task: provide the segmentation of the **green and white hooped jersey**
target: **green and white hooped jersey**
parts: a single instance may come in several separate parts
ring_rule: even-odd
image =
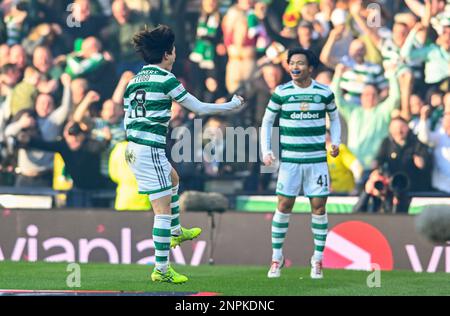
[[[187,97],[187,92],[184,87],[176,78],[172,73],[154,65],[147,65],[129,82],[124,95],[124,108],[125,114],[124,125],[128,141],[157,148],[165,148],[169,122],[171,117],[171,108],[172,100],[179,102],[183,101]]]
[[[326,112],[336,111],[336,106],[334,100],[334,95],[329,87],[318,83],[313,79],[310,87],[304,88],[300,88],[291,81],[276,88],[269,102],[267,109],[273,112],[281,114],[279,123],[280,129],[281,162],[304,163],[318,163],[327,161],[326,152]]]

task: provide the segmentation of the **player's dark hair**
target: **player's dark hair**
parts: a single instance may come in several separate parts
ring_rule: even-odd
[[[145,29],[140,31],[133,36],[132,42],[137,52],[140,53],[145,62],[151,64],[157,64],[162,62],[165,53],[171,54],[174,46],[175,36],[171,28],[165,25],[160,25],[153,30]]]
[[[298,55],[296,54],[305,55],[308,61],[308,66],[312,66],[314,69],[318,66],[319,62],[318,58],[317,57],[312,51],[305,49],[300,48],[296,48],[288,51],[288,58],[287,60],[289,64],[293,55]]]

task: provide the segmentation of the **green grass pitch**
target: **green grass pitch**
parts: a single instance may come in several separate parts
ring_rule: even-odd
[[[66,280],[70,273],[66,271],[67,263],[53,263],[39,262],[33,263],[0,261],[0,289],[57,290],[106,290],[152,292],[217,292],[223,295],[237,296],[242,295],[270,296],[275,295],[300,296],[307,295],[450,295],[450,273],[416,273],[408,271],[401,271],[381,272],[381,288],[368,288],[366,281],[370,272],[335,270],[325,269],[323,280],[310,280],[308,268],[292,267],[282,269],[282,277],[278,279],[268,279],[266,275],[268,267],[262,266],[209,266],[205,265],[197,267],[187,266],[173,266],[178,272],[186,274],[190,280],[186,283],[181,285],[163,284],[156,284],[150,281],[150,266],[132,264],[128,265],[96,264],[98,263],[81,264],[81,288],[70,288],[66,286]]]

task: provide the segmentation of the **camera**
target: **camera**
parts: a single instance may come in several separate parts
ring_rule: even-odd
[[[391,175],[388,170],[387,166],[384,166],[379,169],[380,178],[374,182],[374,188],[381,192],[385,192],[390,191],[396,196],[407,191],[410,186],[410,182],[409,178],[405,173],[401,172],[396,172]]]
[[[410,180],[408,175],[403,172],[397,172],[391,173],[387,165],[382,165],[374,176],[375,177],[368,180],[369,186],[362,192],[358,201],[354,207],[353,210],[357,212],[365,212],[374,213],[378,212],[389,213],[406,212],[409,206],[409,203],[405,204],[407,193],[410,187]]]

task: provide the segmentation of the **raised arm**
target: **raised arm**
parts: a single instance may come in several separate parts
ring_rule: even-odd
[[[263,24],[268,36],[274,41],[281,43],[283,46],[287,47],[291,43],[292,39],[291,39],[281,36],[281,34],[273,28],[272,23],[271,24],[267,15],[267,5],[263,4],[264,3],[259,3],[259,5],[261,9],[259,10],[255,10],[255,13],[260,20],[261,23]]]
[[[336,68],[332,83],[331,88],[334,93],[334,100],[339,112],[344,118],[347,122],[350,118],[351,113],[354,109],[358,108],[358,105],[352,104],[348,102],[344,99],[342,90],[340,86],[342,76],[345,71],[346,67],[342,64],[337,64]]]
[[[12,136],[15,137],[23,130],[26,129],[33,127],[37,124],[36,123],[35,119],[31,116],[29,112],[25,112],[20,115],[20,118],[13,122],[12,122],[6,126],[4,133],[6,137]]]
[[[72,107],[71,90],[71,77],[67,74],[63,74],[61,77],[61,81],[64,87],[62,101],[61,105],[55,110],[50,114],[49,119],[53,124],[58,125],[63,125],[66,120],[69,114]]]
[[[405,3],[408,7],[416,16],[421,17],[422,17],[425,10],[425,5],[419,1],[417,0],[405,0]]]
[[[113,102],[118,104],[122,104],[123,100],[123,98],[127,85],[134,75],[132,71],[127,71],[122,74],[122,75],[114,91],[112,98]]]
[[[435,147],[437,139],[436,134],[436,133],[431,132],[430,123],[428,119],[430,112],[430,108],[429,106],[425,106],[421,109],[420,116],[420,120],[418,126],[418,138],[422,143],[426,144],[431,147]]]
[[[191,111],[201,115],[211,114],[215,114],[233,110],[238,108],[244,104],[244,100],[241,96],[234,95],[231,101],[222,104],[210,103],[201,102],[194,96],[189,93],[187,93],[185,97],[179,103],[184,107]]]
[[[236,109],[244,104],[244,100],[241,96],[234,95],[231,101],[226,103],[221,104],[211,103],[207,103],[199,101],[196,97],[187,92],[183,85],[174,77],[170,77],[164,84],[164,92],[173,100],[179,103],[184,107],[191,111],[201,115],[208,114],[215,114]]]
[[[415,49],[414,46],[418,32],[424,29],[423,23],[418,22],[410,32],[405,41],[405,42],[400,51],[400,55],[407,60],[421,61],[425,61],[427,59],[429,52],[432,48],[431,44],[424,47]]]
[[[94,91],[89,91],[78,106],[75,111],[73,115],[73,121],[76,122],[80,123],[82,120],[85,114],[89,108],[91,104],[100,100],[100,97],[98,93]]]
[[[350,12],[354,20],[358,26],[363,32],[362,33],[368,35],[370,39],[375,45],[377,47],[380,49],[382,43],[381,38],[375,30],[369,27],[368,26],[366,21],[362,18],[360,14],[362,7],[361,1],[359,0],[353,2],[350,7]]]
[[[320,61],[325,65],[330,68],[334,69],[337,64],[339,61],[332,56],[331,52],[337,40],[342,36],[342,32],[339,32],[335,30],[337,29],[332,29],[329,34],[328,38],[325,44],[322,49],[320,56]]]
[[[89,71],[91,71],[101,65],[105,59],[103,55],[99,53],[97,53],[90,57],[81,61],[76,60],[72,55],[67,58],[67,63],[65,72],[69,74],[73,79],[84,74]]]
[[[22,134],[23,138],[21,139],[19,138],[20,145],[26,148],[31,148],[52,152],[57,152],[61,153],[63,150],[64,145],[64,141],[61,140],[57,141],[45,141],[41,139],[36,138],[26,139],[25,133]]]
[[[398,80],[396,71],[390,71],[390,73],[385,75],[389,78],[389,94],[387,98],[381,103],[377,107],[379,112],[377,113],[381,113],[386,119],[390,118],[393,110],[399,107],[400,103],[400,88]],[[402,116],[409,117],[409,109],[402,109]]]

